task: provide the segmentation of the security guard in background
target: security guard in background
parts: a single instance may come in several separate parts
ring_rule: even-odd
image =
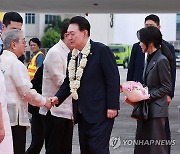
[[[35,74],[37,70],[43,63],[45,57],[43,53],[40,51],[41,43],[39,39],[37,38],[33,38],[29,40],[29,44],[30,48],[33,53],[31,61],[28,67],[28,72],[31,80],[33,79]]]
[[[31,61],[28,67],[28,70],[31,81],[32,84],[34,89],[40,94],[42,94],[42,85],[43,67],[43,62],[45,57],[43,53],[40,51],[41,43],[38,38],[32,38],[31,40],[30,38],[29,45],[32,52],[33,52]],[[39,113],[39,107],[33,106],[29,104],[28,107],[29,114],[30,112],[32,116],[31,119],[31,131],[32,139],[30,145],[25,154],[39,154],[43,146],[44,142],[44,134],[45,136],[44,128],[45,130],[43,123],[41,115]]]

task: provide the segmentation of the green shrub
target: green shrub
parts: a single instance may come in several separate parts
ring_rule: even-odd
[[[53,28],[49,28],[45,33],[43,37],[42,38],[42,47],[45,48],[50,48],[58,42],[60,38],[60,34],[54,29]]]

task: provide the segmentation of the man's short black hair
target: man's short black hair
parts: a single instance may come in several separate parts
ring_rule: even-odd
[[[22,23],[23,25],[23,19],[19,13],[15,12],[8,12],[4,14],[3,21],[2,21],[5,26],[7,27],[11,22],[11,21],[16,22]]]
[[[81,31],[86,30],[88,31],[88,36],[90,36],[90,25],[89,21],[85,18],[81,16],[76,16],[72,18],[71,17],[70,24],[77,24],[79,26],[79,30]]]
[[[29,46],[31,41],[37,44],[40,49],[41,47],[41,41],[37,38],[31,38],[29,41]]]
[[[61,40],[64,40],[64,34],[67,33],[67,30],[69,26],[69,22],[67,22],[63,24],[61,31]]]
[[[160,25],[160,20],[158,16],[153,14],[148,15],[145,19],[145,23],[147,20],[152,20],[153,21],[158,25]]]

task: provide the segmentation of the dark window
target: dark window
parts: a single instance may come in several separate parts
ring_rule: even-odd
[[[58,16],[56,15],[45,15],[45,24],[49,24],[53,21],[57,20],[58,18]]]
[[[117,48],[110,49],[114,52],[118,52],[119,51],[118,48]]]
[[[121,53],[119,52],[125,52],[126,51],[124,47],[110,47],[112,51],[117,53],[117,52]]]
[[[123,47],[119,47],[119,52],[125,52],[125,48]]]
[[[26,13],[25,16],[25,23],[28,24],[35,24],[35,13]]]

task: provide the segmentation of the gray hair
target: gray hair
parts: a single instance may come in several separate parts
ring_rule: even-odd
[[[21,35],[24,33],[20,30],[16,29],[12,29],[8,31],[4,33],[3,33],[2,37],[4,50],[5,49],[9,49],[11,47],[11,43],[12,41],[19,42],[20,36]]]

